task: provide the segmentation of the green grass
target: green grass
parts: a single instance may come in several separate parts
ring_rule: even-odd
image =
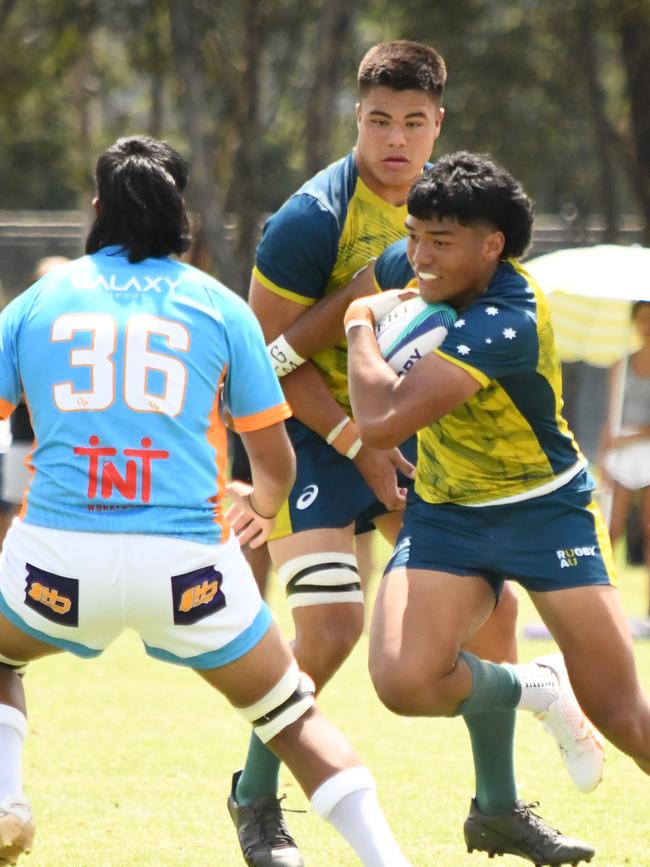
[[[189,671],[148,660],[135,634],[127,633],[97,661],[85,662],[63,655],[34,664],[26,677],[31,727],[25,751],[25,780],[39,829],[28,867],[226,867],[243,864],[225,805],[232,771],[240,766],[248,743],[248,728],[220,696]],[[485,855],[466,854],[461,830],[474,786],[467,733],[459,720],[407,720],[390,715],[375,698],[366,671],[367,642],[365,638],[322,697],[322,709],[348,734],[377,779],[381,801],[407,856],[418,867],[451,867],[523,864],[522,860],[508,857],[491,862]],[[529,714],[518,715],[517,761],[520,796],[541,802],[540,813],[564,831],[590,841],[596,848],[598,866],[650,865],[650,782],[631,761],[609,746],[605,780],[596,792],[586,797],[573,789],[553,743]],[[359,863],[329,826],[309,812],[287,815],[308,867],[352,867]],[[628,613],[640,616],[646,591],[642,569],[628,569],[623,576],[623,591]],[[309,803],[286,771],[281,778],[288,808],[307,811]],[[636,651],[643,683],[650,689],[650,642],[637,642]],[[522,661],[550,651],[550,642],[520,642]],[[290,619],[277,591],[272,602],[287,630]],[[522,598],[520,625],[536,619],[527,599]]]

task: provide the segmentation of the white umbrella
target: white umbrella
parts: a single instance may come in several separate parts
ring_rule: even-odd
[[[607,367],[638,346],[630,325],[630,313],[631,303],[638,300],[650,300],[650,249],[638,246],[601,245],[592,247],[564,249],[529,260],[524,265],[545,293],[550,294],[549,301],[559,353],[563,361],[582,360],[597,366]]]

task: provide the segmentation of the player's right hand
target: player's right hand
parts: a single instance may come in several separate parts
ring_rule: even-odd
[[[255,492],[252,486],[240,481],[234,481],[225,486],[233,503],[225,515],[226,521],[230,524],[241,546],[248,544],[251,548],[257,548],[266,543],[273,529],[275,522],[275,516],[266,517],[257,512],[251,501],[251,495]]]
[[[390,511],[403,510],[406,504],[406,489],[398,486],[396,473],[398,469],[409,478],[413,478],[415,473],[415,467],[405,459],[398,448],[386,449],[375,449],[365,445],[360,450],[354,460],[355,465],[379,501]]]
[[[418,292],[412,289],[392,289],[355,299],[349,306],[344,319],[346,325],[352,320],[366,319],[374,326],[382,319],[395,307],[407,299],[417,296]]]

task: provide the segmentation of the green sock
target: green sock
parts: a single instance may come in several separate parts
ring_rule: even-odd
[[[238,782],[235,794],[236,800],[239,805],[246,805],[257,797],[264,795],[277,795],[279,784],[279,771],[281,762],[269,748],[264,745],[256,735],[252,732],[245,764]]]
[[[515,709],[521,696],[521,685],[513,667],[506,663],[498,664],[481,659],[468,652],[461,651],[459,655],[469,667],[473,678],[473,683],[471,692],[461,704],[454,715],[469,716],[495,710],[510,710]]]
[[[516,714],[515,708],[520,698],[521,687],[513,669],[506,664],[501,665],[483,660],[462,650],[460,655],[470,668],[473,679],[472,691],[458,709],[455,715],[462,715],[470,733],[476,778],[476,800],[480,811],[489,815],[497,815],[511,810],[517,798],[516,780],[514,774],[514,730]]]
[[[476,786],[476,801],[480,812],[489,815],[497,815],[511,811],[517,799],[517,789],[514,770],[514,733],[516,710],[497,710],[463,717],[470,734],[474,763]]]

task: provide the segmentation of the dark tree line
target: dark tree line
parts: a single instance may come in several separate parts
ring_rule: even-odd
[[[202,236],[219,276],[243,292],[262,215],[275,208],[303,179],[349,148],[354,139],[355,72],[362,53],[376,40],[403,37],[426,41],[438,48],[448,60],[447,114],[438,152],[464,148],[491,152],[522,178],[541,211],[603,215],[609,240],[616,240],[622,214],[636,213],[645,224],[645,241],[650,245],[650,0],[567,0],[563,4],[534,0],[457,0],[452,4],[432,4],[427,0],[359,0],[172,0],[35,0],[30,4],[0,0],[0,209],[85,208],[92,191],[92,168],[97,153],[120,134],[142,132],[167,138],[191,158],[190,206],[200,215]]]

